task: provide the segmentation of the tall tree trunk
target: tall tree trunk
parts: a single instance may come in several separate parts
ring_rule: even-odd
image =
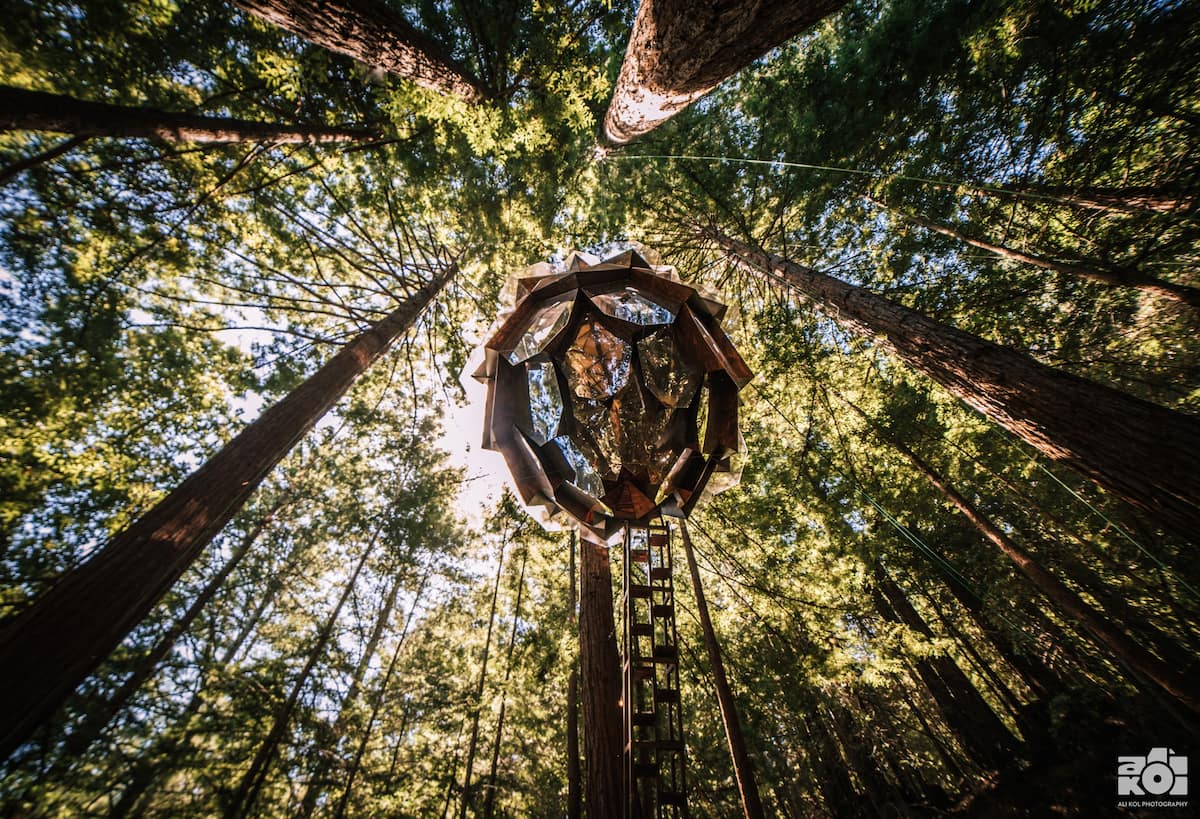
[[[1153,404],[1039,363],[1025,354],[965,333],[872,293],[750,246],[712,228],[696,225],[699,234],[716,241],[728,255],[761,274],[776,276],[826,310],[838,323],[856,334],[876,338],[881,346],[1047,456],[1065,464],[1147,513],[1161,526],[1192,542],[1200,528],[1200,420]]]
[[[350,57],[372,69],[408,79],[418,85],[440,93],[454,95],[472,103],[487,96],[482,86],[435,41],[412,25],[403,14],[380,0],[231,0],[234,4],[247,12],[328,50]]]
[[[900,216],[916,225],[963,242],[969,245],[985,250],[1002,258],[1023,263],[1043,269],[1105,285],[1132,288],[1200,309],[1200,289],[1165,281],[1131,268],[1106,268],[1071,262],[1063,262],[972,237],[950,226],[900,211],[869,197],[871,202]]]
[[[681,537],[691,577],[698,614],[716,689],[719,707],[733,765],[744,815],[748,819],[761,819],[764,813],[751,761],[745,743],[733,696],[729,686],[719,646],[716,639],[686,523],[680,520]]]
[[[170,142],[235,143],[261,141],[279,143],[330,143],[367,141],[380,138],[376,131],[311,125],[284,125],[213,116],[168,112],[154,109],[93,102],[60,95],[0,85],[0,131],[22,130],[60,132],[76,135],[78,141],[95,136],[158,139]]]
[[[1167,213],[1192,210],[1198,201],[1195,196],[1182,189],[1154,186],[1103,187],[1031,184],[1005,184],[1004,189],[1035,196],[1064,204],[1098,210],[1112,210],[1130,212],[1156,212]]]
[[[568,794],[567,815],[568,819],[582,819],[582,805],[581,776],[579,751],[579,659],[576,655],[572,660],[572,666],[568,681],[567,724],[567,760]],[[569,547],[569,584],[568,631],[572,634],[576,632],[578,600],[576,578],[576,562],[577,534],[573,529],[570,534]]]
[[[345,694],[340,698],[338,715],[333,724],[320,723],[312,751],[315,755],[314,765],[306,786],[299,811],[296,815],[308,819],[316,809],[318,800],[327,782],[331,765],[337,753],[351,713],[356,703],[362,682],[386,629],[390,625],[400,587],[400,573],[392,573],[370,634],[353,673]]]
[[[306,685],[317,662],[325,653],[331,639],[342,609],[349,598],[368,559],[372,554],[382,527],[378,527],[366,547],[336,604],[318,633],[316,642],[308,654],[305,664],[293,684],[288,696],[274,714],[272,726],[259,748],[249,768],[243,776],[229,804],[224,811],[225,819],[234,819],[250,815],[275,755],[278,750],[301,694]]]
[[[471,779],[478,738],[479,724],[485,687],[490,645],[494,624],[504,559],[504,553],[508,538],[506,530],[500,549],[485,641],[482,654],[479,677],[472,704],[472,727],[468,745],[462,790],[462,798],[460,806],[460,819],[466,819],[470,800]]]
[[[745,66],[843,6],[846,0],[738,0],[722,3],[681,0],[642,0],[604,123],[604,137],[610,145],[623,145],[655,128]]]
[[[353,759],[349,768],[343,790],[334,813],[335,819],[342,819],[345,815],[353,789],[372,731],[387,698],[386,694],[394,673],[422,595],[432,570],[428,565],[416,590],[403,628],[385,671],[373,698],[371,714],[361,736]],[[405,731],[406,709],[399,734],[402,742]],[[395,757],[393,757],[393,770],[395,766]]]
[[[611,570],[608,547],[591,541],[581,532],[580,541],[580,604],[579,627],[584,739],[586,764],[586,786],[585,809],[591,819],[621,816],[623,811],[623,746],[621,669],[615,632]]]
[[[1009,763],[1017,746],[1015,738],[951,658],[943,654],[914,660],[917,672],[937,703],[946,721],[976,761],[987,767],[1000,769]],[[882,568],[877,566],[875,572],[876,607],[885,618],[898,622],[930,639],[934,636],[922,617],[912,606],[907,597]]]
[[[122,711],[129,700],[155,672],[160,664],[223,585],[226,579],[236,570],[251,547],[286,501],[281,499],[273,508],[262,515],[245,534],[224,565],[205,585],[182,616],[165,632],[113,695],[94,711],[89,712],[87,719],[66,739],[65,748],[70,757],[81,755],[104,730],[115,716]]]
[[[1097,643],[1139,673],[1145,676],[1194,713],[1200,714],[1200,694],[1186,676],[1166,664],[1113,625],[1110,620],[1088,604],[1006,535],[998,526],[977,509],[942,476],[905,446],[889,438],[889,443],[905,456],[922,475],[979,530],[985,539],[994,545],[1048,598],[1064,612],[1081,624]]]
[[[507,699],[507,690],[511,677],[515,645],[517,637],[517,628],[520,621],[524,587],[525,572],[530,550],[526,547],[523,553],[517,584],[517,591],[514,609],[513,624],[506,659],[505,673],[501,689],[501,706],[498,716],[486,795],[483,810],[484,819],[491,819],[494,810],[497,781],[500,746],[502,741]]]
[[[209,542],[239,510],[260,482],[380,355],[410,326],[451,277],[455,268],[451,266],[439,272],[392,313],[345,345],[331,360],[253,422],[154,507],[0,629],[0,703],[0,760],[8,756],[46,719],[148,613]]]

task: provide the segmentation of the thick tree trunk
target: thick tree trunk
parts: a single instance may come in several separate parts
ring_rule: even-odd
[[[713,628],[686,524],[680,521],[681,538],[691,577],[696,601],[697,611],[712,671],[721,715],[731,756],[745,819],[761,819],[764,813],[752,765],[746,746],[732,693],[726,675],[723,661]]]
[[[472,704],[472,727],[468,747],[462,789],[462,799],[460,805],[460,819],[466,819],[471,799],[471,779],[477,745],[483,695],[485,688],[491,638],[493,630],[503,566],[505,548],[507,544],[507,531],[500,549],[485,641],[482,654],[479,677]]]
[[[249,768],[243,776],[229,804],[224,812],[225,819],[233,819],[251,815],[259,792],[268,775],[269,769],[289,724],[297,702],[318,660],[323,657],[331,639],[342,609],[349,598],[367,561],[372,554],[381,526],[371,538],[336,603],[317,635],[317,640],[308,653],[305,664],[295,680],[287,698],[275,712],[271,729],[259,748]]]
[[[723,3],[680,0],[642,0],[604,124],[604,138],[610,145],[622,145],[654,129],[744,67],[844,5],[846,0],[735,0]]]
[[[484,89],[436,42],[413,26],[404,15],[379,0],[231,0],[234,4],[247,12],[328,50],[350,57],[372,69],[408,79],[419,86],[474,102],[486,96]]]
[[[894,441],[888,441],[902,454],[977,528],[984,538],[1001,550],[1040,591],[1064,612],[1081,624],[1097,643],[1139,673],[1150,679],[1180,703],[1196,714],[1200,714],[1200,693],[1184,675],[1155,656],[1113,625],[1111,621],[1083,600],[1000,530],[998,526],[977,509],[938,473],[908,448]]]
[[[871,198],[877,206],[890,210],[916,225],[966,243],[1004,258],[1062,274],[1109,286],[1132,288],[1200,309],[1200,289],[1165,281],[1130,268],[1102,268],[1079,263],[1062,262],[971,237],[947,225],[902,212]]]
[[[1039,363],[1027,355],[963,332],[867,291],[756,248],[707,227],[697,226],[698,233],[719,243],[728,255],[762,275],[777,277],[824,308],[842,326],[859,335],[876,338],[881,346],[1050,458],[1066,464],[1153,517],[1157,524],[1192,542],[1200,528],[1200,419],[1178,413]]]
[[[78,141],[95,136],[158,139],[171,142],[226,143],[258,142],[291,143],[331,143],[369,141],[379,138],[379,134],[371,130],[302,125],[284,125],[221,117],[167,112],[161,110],[93,102],[60,95],[26,90],[9,86],[0,86],[0,131],[22,130],[60,132],[76,135]]]
[[[568,778],[567,815],[568,819],[580,819],[582,815],[582,799],[579,748],[579,660],[577,656],[572,659],[572,667],[568,680],[567,725],[567,772]],[[576,560],[577,538],[576,531],[570,532],[568,630],[574,634],[577,626],[577,614],[578,602],[576,576]]]
[[[523,553],[517,584],[517,590],[510,641],[507,651],[505,673],[501,690],[501,706],[498,715],[486,794],[482,813],[485,819],[489,819],[493,816],[497,786],[499,755],[503,734],[507,701],[507,692],[512,670],[514,653],[517,636],[517,628],[520,621],[525,581],[524,581],[529,552],[527,547]]]
[[[6,757],[29,736],[141,621],[204,548],[242,506],[260,482],[398,336],[407,330],[451,277],[454,267],[441,271],[388,316],[344,346],[328,363],[254,421],[160,502],[0,630],[0,703],[0,760]]]
[[[68,736],[65,745],[70,756],[79,756],[101,734],[115,716],[122,711],[129,700],[154,673],[162,661],[172,650],[181,636],[187,632],[191,625],[241,562],[251,547],[285,502],[281,501],[259,518],[246,533],[223,566],[205,585],[182,616],[160,638],[113,695],[95,710],[90,712],[85,722]]]
[[[582,684],[583,723],[586,765],[586,814],[593,819],[622,816],[623,808],[623,736],[621,703],[622,693],[621,670],[615,631],[610,560],[607,546],[592,542],[585,536],[580,536],[580,657]]]

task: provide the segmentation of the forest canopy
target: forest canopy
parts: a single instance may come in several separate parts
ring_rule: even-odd
[[[570,532],[546,532],[515,495],[482,472],[461,378],[527,265],[634,249],[730,307],[723,326],[755,377],[741,392],[740,484],[697,504],[675,554],[677,661],[691,816],[1111,815],[1118,812],[1117,758],[1165,748],[1200,754],[1200,562],[1200,59],[1200,5],[1146,0],[815,0],[754,3],[339,0],[11,0],[0,28],[0,692],[0,814],[18,816],[580,816],[604,817],[586,697],[579,729],[580,641],[596,554]],[[724,688],[735,706],[745,759],[731,759]],[[621,607],[620,547],[604,587]],[[714,631],[725,669],[715,680],[705,632]]]

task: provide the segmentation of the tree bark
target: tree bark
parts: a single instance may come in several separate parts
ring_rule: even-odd
[[[895,441],[888,441],[902,454],[977,528],[984,538],[1000,549],[1041,592],[1063,611],[1081,624],[1097,643],[1139,673],[1147,677],[1193,713],[1200,714],[1200,694],[1184,675],[1166,664],[1113,625],[1110,620],[1088,604],[1000,530],[998,526],[977,509],[938,473],[911,450]]]
[[[376,140],[380,134],[370,130],[307,125],[284,125],[213,116],[169,112],[153,109],[87,101],[65,96],[0,85],[0,131],[22,130],[60,132],[74,134],[79,142],[92,136],[157,139],[170,142],[235,143],[263,141],[277,143],[337,143]]]
[[[249,13],[330,51],[350,57],[371,69],[408,79],[420,86],[439,93],[457,96],[469,102],[476,102],[487,96],[483,87],[436,42],[411,24],[404,15],[378,0],[233,0],[235,5]]]
[[[568,682],[567,731],[568,819],[579,819],[582,815],[582,800],[579,749],[579,659],[574,656]],[[577,626],[577,613],[578,603],[576,577],[576,562],[577,536],[573,529],[570,534],[568,628],[570,633],[574,633]]]
[[[687,0],[642,0],[604,123],[604,138],[611,146],[623,145],[654,129],[744,67],[844,5],[846,0],[774,0],[695,3]]]
[[[308,654],[305,664],[294,682],[287,698],[275,712],[271,729],[259,748],[249,768],[241,779],[229,805],[224,812],[225,819],[233,819],[250,815],[269,770],[270,765],[282,740],[299,698],[318,660],[323,656],[332,636],[342,609],[349,598],[363,569],[372,553],[380,531],[380,526],[371,538],[333,609],[318,633],[316,642]]]
[[[208,581],[185,612],[160,638],[113,695],[96,710],[88,715],[88,719],[69,735],[65,742],[67,753],[71,756],[82,754],[125,706],[129,700],[154,673],[164,659],[241,562],[249,550],[284,503],[280,501],[269,511],[260,517],[246,533],[222,568]]]
[[[67,574],[50,591],[0,628],[0,703],[0,760],[8,756],[46,719],[148,613],[209,542],[239,510],[260,482],[398,336],[408,329],[455,272],[452,265],[438,273],[393,312],[352,340],[318,371],[265,412],[130,527],[117,535],[90,560]]]
[[[586,814],[593,819],[621,816],[623,811],[623,764],[622,691],[621,670],[615,631],[610,560],[607,546],[591,542],[584,534],[580,538],[580,654],[586,775]]]
[[[477,745],[483,694],[484,694],[491,638],[493,630],[503,566],[505,548],[507,544],[507,532],[506,532],[500,549],[485,641],[481,659],[481,667],[478,681],[472,704],[472,727],[468,747],[462,789],[462,800],[460,804],[460,819],[466,819],[470,802],[471,777]]]
[[[1062,262],[971,237],[947,225],[896,210],[874,199],[869,200],[882,208],[890,210],[914,224],[984,250],[1003,258],[1108,286],[1128,287],[1184,304],[1200,310],[1200,289],[1165,281],[1130,268],[1101,268],[1078,263]]]
[[[762,819],[764,812],[751,761],[746,746],[732,693],[726,675],[723,661],[713,628],[686,524],[681,519],[679,528],[692,582],[697,610],[711,667],[721,715],[731,756],[745,819]]]
[[[881,346],[1047,456],[1069,466],[1152,517],[1157,524],[1192,542],[1200,528],[1200,419],[1164,408],[1037,362],[1029,356],[933,320],[899,304],[778,256],[752,247],[713,228],[696,225],[699,234],[717,242],[728,255],[758,273],[781,280],[827,310],[833,319],[857,335],[877,338]]]
[[[1105,187],[1025,184],[1010,184],[1002,186],[1007,190],[1029,194],[1063,204],[1098,210],[1111,210],[1129,212],[1153,212],[1168,213],[1192,210],[1197,204],[1197,198],[1183,190],[1152,186]]]

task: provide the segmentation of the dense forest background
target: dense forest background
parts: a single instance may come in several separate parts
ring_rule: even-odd
[[[205,140],[122,132],[108,110],[56,106],[67,125],[39,128],[0,118],[0,619],[16,617],[158,501],[233,436],[429,279],[446,278],[440,293],[286,457],[114,653],[4,762],[0,806],[3,815],[562,816],[567,810],[567,680],[577,660],[567,534],[544,532],[509,495],[481,514],[455,500],[473,477],[436,448],[445,411],[463,398],[458,376],[497,313],[506,280],[532,262],[640,242],[733,308],[725,326],[757,376],[743,394],[743,482],[697,508],[690,530],[768,816],[1107,815],[1115,812],[1116,757],[1163,746],[1198,755],[1196,712],[1113,651],[1112,630],[1194,685],[1200,654],[1200,569],[1189,534],[1110,494],[1002,429],[832,309],[725,253],[718,237],[734,237],[1047,364],[1190,417],[1200,411],[1200,5],[1186,2],[1051,0],[855,0],[742,70],[668,122],[622,147],[596,147],[637,9],[600,0],[388,2],[474,81],[465,94],[427,87],[313,44],[233,5],[209,0],[11,1],[0,26],[0,97],[33,90],[85,102],[284,125],[294,133]],[[728,817],[741,811],[687,576],[677,573],[692,815]],[[1015,564],[1008,542],[1102,620],[1083,622]],[[1124,436],[1081,413],[1073,420],[1098,439]]]

